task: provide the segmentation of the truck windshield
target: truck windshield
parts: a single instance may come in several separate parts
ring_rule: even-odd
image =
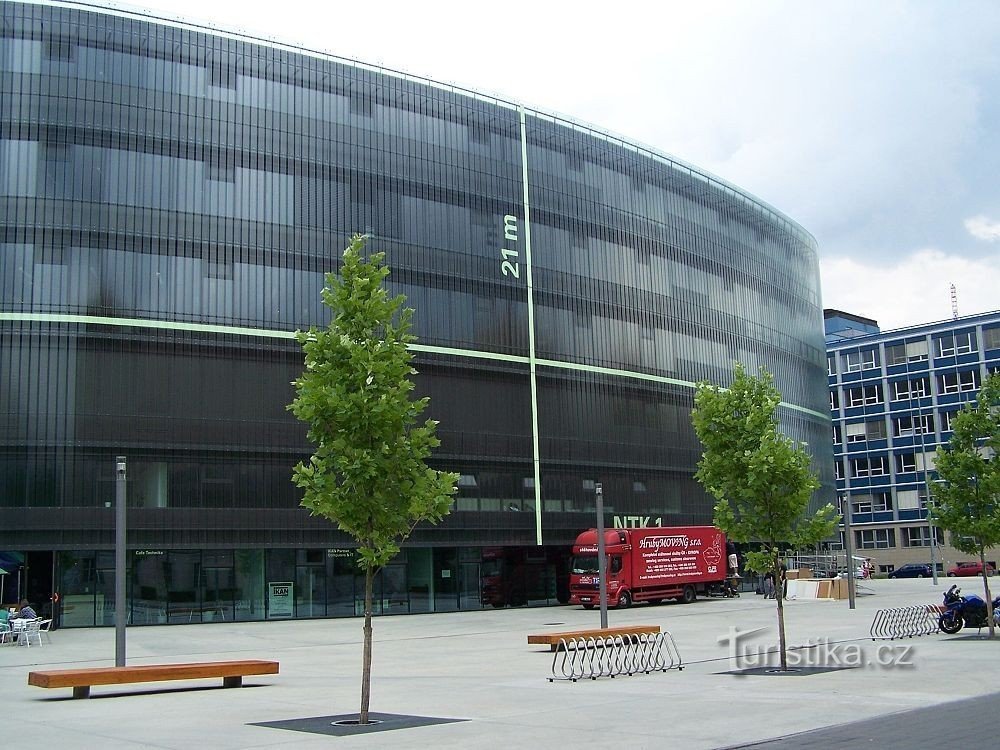
[[[596,574],[599,572],[597,555],[576,555],[572,557],[571,569],[571,573],[576,574]]]

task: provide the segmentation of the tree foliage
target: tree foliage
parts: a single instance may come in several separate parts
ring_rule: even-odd
[[[952,436],[948,444],[937,455],[935,469],[939,479],[932,487],[930,502],[930,516],[935,524],[951,532],[952,545],[961,551],[978,557],[983,566],[983,582],[986,602],[991,601],[985,558],[987,549],[1000,544],[1000,461],[997,457],[1000,453],[1000,374],[995,373],[985,381],[974,403],[967,404],[952,420]],[[991,611],[990,636],[995,634]]]
[[[331,521],[358,542],[359,566],[366,571],[364,671],[362,689],[361,722],[366,724],[370,692],[372,581],[376,572],[398,554],[401,544],[421,521],[437,522],[449,512],[458,474],[435,471],[425,463],[438,443],[435,420],[418,421],[429,400],[412,398],[414,374],[408,344],[416,339],[410,332],[412,309],[404,308],[404,296],[390,297],[384,285],[389,273],[382,252],[364,258],[365,237],[354,236],[344,253],[340,275],[327,273],[321,299],[333,313],[328,327],[296,333],[305,355],[304,371],[294,382],[297,394],[288,410],[308,425],[308,437],[314,446],[312,457],[294,467],[293,482],[304,491],[303,506]]]
[[[783,569],[781,563],[784,550],[805,548],[830,537],[836,526],[834,507],[828,504],[810,516],[807,512],[809,501],[819,484],[811,470],[809,454],[779,431],[777,411],[782,396],[773,383],[773,377],[762,367],[758,377],[748,375],[741,363],[735,366],[732,385],[728,389],[702,382],[697,388],[693,418],[694,429],[705,448],[695,476],[715,499],[715,523],[735,542],[760,542],[761,550],[746,555],[746,567],[757,572],[773,574],[779,594],[776,598],[782,669],[787,668],[783,612]]]

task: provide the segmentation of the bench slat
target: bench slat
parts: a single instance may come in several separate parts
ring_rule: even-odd
[[[568,641],[572,638],[582,639],[593,638],[598,639],[623,635],[652,635],[660,632],[660,625],[635,625],[628,626],[577,630],[528,635],[527,640],[529,644],[551,645],[552,650],[556,650],[561,640]]]
[[[195,679],[217,677],[239,677],[250,675],[277,674],[279,665],[277,661],[255,660],[240,660],[234,661],[169,664],[163,665],[144,665],[117,667],[99,667],[29,672],[27,684],[45,688],[76,687],[172,680]]]

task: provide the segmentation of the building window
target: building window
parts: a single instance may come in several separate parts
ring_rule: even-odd
[[[830,405],[831,411],[835,411],[839,409],[839,392],[836,390],[830,390]]]
[[[918,416],[912,416],[900,417],[893,420],[894,428],[894,436],[900,437],[924,434],[932,434],[934,431],[934,423],[933,416],[929,415],[920,415]]]
[[[983,330],[983,336],[984,348],[989,350],[1000,349],[1000,327],[993,328],[987,328]]]
[[[910,380],[905,380],[897,381],[892,384],[893,388],[893,400],[898,401],[926,397],[929,393],[929,381],[927,377],[921,377]]]
[[[214,87],[232,89],[236,89],[236,82],[237,76],[235,68],[230,65],[223,63],[214,63],[209,66],[209,84]]]
[[[827,359],[828,363],[828,375],[836,375],[837,371],[836,360],[836,355],[828,355]]]
[[[886,439],[887,433],[884,420],[874,420],[872,421],[860,422],[846,425],[845,430],[848,443],[852,443],[863,442],[873,440]]]
[[[941,391],[946,394],[973,391],[979,388],[979,373],[975,370],[963,371],[965,372],[949,373],[940,376]]]
[[[852,514],[865,514],[875,512],[883,512],[892,510],[892,505],[890,493],[886,492],[881,492],[877,493],[852,496]]]
[[[896,504],[898,509],[903,510],[915,510],[920,509],[920,492],[917,490],[902,490],[896,489]]]
[[[930,451],[926,452],[907,452],[896,454],[896,468],[898,473],[911,473],[917,471],[933,471],[936,463],[936,451]],[[922,507],[918,505],[907,506],[910,507]]]
[[[841,461],[837,460],[834,464],[834,474],[836,480],[844,480],[844,475],[843,466]]]
[[[70,62],[76,60],[76,47],[71,40],[55,36],[45,37],[45,44],[44,48],[46,58],[53,61]]]
[[[866,529],[864,530],[855,531],[856,548],[860,549],[887,549],[896,547],[894,529]]]
[[[974,331],[967,331],[958,333],[948,334],[936,339],[937,351],[937,356],[941,357],[958,355],[971,353],[976,351],[976,339]]]
[[[902,547],[927,547],[931,546],[931,528],[928,526],[920,527],[905,527],[901,529],[902,533]],[[944,535],[940,528],[935,527],[934,529],[936,540],[938,545],[944,545]]]
[[[952,431],[952,423],[955,417],[958,413],[958,411],[953,410],[951,411],[943,411],[939,412],[941,420],[941,428],[942,432],[947,432]]]
[[[872,513],[872,495],[860,495],[858,496],[853,496],[851,500],[851,505],[852,515]]]
[[[905,344],[897,344],[895,345],[887,345],[885,348],[885,359],[887,366],[892,366],[906,363]]]
[[[842,431],[840,425],[835,424],[833,427],[833,441],[836,446],[842,443]]]
[[[917,341],[886,346],[885,355],[887,365],[900,365],[910,363],[925,361],[928,359],[928,347],[925,339],[921,339]]]
[[[878,358],[877,349],[864,350],[847,352],[843,355],[847,372],[854,372],[871,369],[878,367]]]
[[[218,182],[236,183],[236,173],[235,166],[231,164],[224,164],[220,161],[206,162],[205,169],[205,175],[207,180]]]
[[[889,474],[888,458],[884,456],[874,456],[871,457],[852,459],[852,476],[857,477],[884,476]]]
[[[882,403],[882,396],[881,385],[877,384],[873,384],[852,388],[847,391],[847,398],[848,406],[852,407]]]

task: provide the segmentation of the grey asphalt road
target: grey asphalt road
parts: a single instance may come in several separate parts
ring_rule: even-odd
[[[1000,692],[988,695],[899,712],[884,716],[791,735],[770,740],[748,744],[730,745],[724,750],[741,750],[748,747],[757,750],[827,750],[833,748],[878,748],[886,750],[940,750],[944,748],[996,748],[1000,742]]]

